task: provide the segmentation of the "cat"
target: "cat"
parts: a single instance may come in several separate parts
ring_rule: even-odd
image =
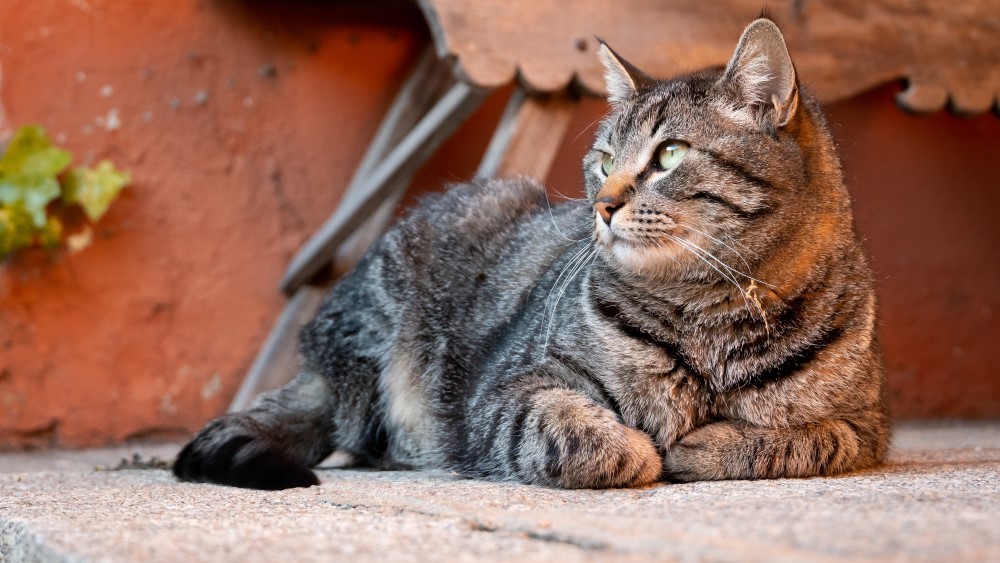
[[[428,197],[376,242],[354,270],[334,286],[301,336],[302,371],[288,386],[261,396],[249,409],[212,420],[180,453],[172,470],[179,479],[264,489],[317,485],[312,468],[337,448],[353,454],[359,463],[381,468],[440,468],[470,477],[570,488],[632,487],[667,481],[827,476],[874,466],[884,458],[890,433],[881,356],[877,340],[873,280],[857,235],[837,153],[818,104],[801,89],[781,32],[766,16],[747,26],[727,67],[662,81],[650,78],[601,43],[610,108],[583,163],[586,199],[549,206],[544,187],[529,179],[477,180]]]

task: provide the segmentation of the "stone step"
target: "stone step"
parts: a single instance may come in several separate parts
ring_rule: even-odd
[[[652,560],[717,561],[1000,561],[1000,421],[902,424],[897,430],[889,464],[876,470],[834,478],[748,482],[743,481],[664,484],[641,489],[569,491],[463,479],[444,472],[390,472],[320,469],[321,486],[275,493],[176,482],[166,469],[136,469],[153,458],[171,459],[177,446],[146,446],[128,449],[0,454],[0,562],[293,561],[648,561]]]

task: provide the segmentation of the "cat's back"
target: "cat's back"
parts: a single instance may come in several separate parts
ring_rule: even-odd
[[[484,301],[484,297],[502,310],[502,300],[533,285],[577,238],[587,238],[588,220],[587,206],[574,202],[555,205],[548,201],[544,186],[531,179],[517,178],[500,180],[480,180],[453,186],[443,192],[424,197],[398,225],[388,232],[380,244],[380,253],[388,260],[383,269],[388,282],[398,289],[397,297],[411,303],[428,303],[439,313],[455,308],[466,309]]]
[[[314,365],[334,365],[342,354],[361,348],[370,349],[372,356],[383,356],[390,341],[396,346],[424,348],[445,341],[451,349],[475,350],[496,329],[523,310],[533,289],[574,247],[574,243],[588,238],[589,206],[576,201],[552,206],[541,183],[525,178],[499,180],[480,180],[454,185],[442,192],[426,195],[370,249],[359,265],[333,288],[313,322],[304,331],[302,354]],[[379,341],[379,346],[369,346],[369,341]]]

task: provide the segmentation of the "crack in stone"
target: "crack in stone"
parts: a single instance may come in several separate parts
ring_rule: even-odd
[[[406,513],[436,518],[458,518],[467,524],[470,530],[491,533],[497,533],[520,537],[529,540],[568,545],[587,551],[604,551],[612,548],[609,544],[601,541],[578,537],[553,531],[542,531],[530,529],[515,525],[511,526],[496,524],[489,520],[478,517],[470,517],[463,515],[457,511],[436,511],[420,510],[412,507],[344,502],[340,501],[323,500],[322,503],[344,510],[362,509],[383,512],[390,512],[397,516]]]

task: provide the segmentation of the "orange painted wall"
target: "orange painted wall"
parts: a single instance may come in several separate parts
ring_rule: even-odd
[[[84,162],[107,157],[131,171],[135,182],[98,225],[94,245],[79,253],[31,251],[0,266],[0,448],[51,445],[87,446],[140,438],[181,437],[224,410],[285,300],[275,288],[291,254],[333,209],[393,94],[428,38],[419,12],[405,4],[375,10],[364,3],[269,3],[226,1],[42,0],[0,3],[0,108],[11,126],[38,122]],[[1000,416],[1000,385],[990,347],[1000,340],[1000,278],[998,205],[1000,122],[994,115],[965,120],[944,114],[914,118],[894,108],[889,86],[830,108],[830,119],[841,145],[862,231],[873,256],[882,294],[882,325],[894,410],[900,417]],[[505,102],[500,91],[418,175],[415,192],[469,177]],[[548,181],[563,194],[579,194],[579,159],[604,105],[591,99],[581,107]],[[108,131],[107,116],[116,111],[122,126]]]
[[[0,3],[0,99],[10,124],[40,123],[83,162],[107,157],[132,172],[134,182],[97,226],[94,244],[79,254],[27,252],[0,267],[0,448],[34,444],[94,445],[140,437],[180,437],[226,407],[284,301],[276,282],[294,251],[333,209],[396,89],[428,39],[417,10],[397,10],[385,16],[355,5],[295,3],[283,8],[239,1],[43,0]],[[116,111],[122,126],[111,131],[97,123]]]

